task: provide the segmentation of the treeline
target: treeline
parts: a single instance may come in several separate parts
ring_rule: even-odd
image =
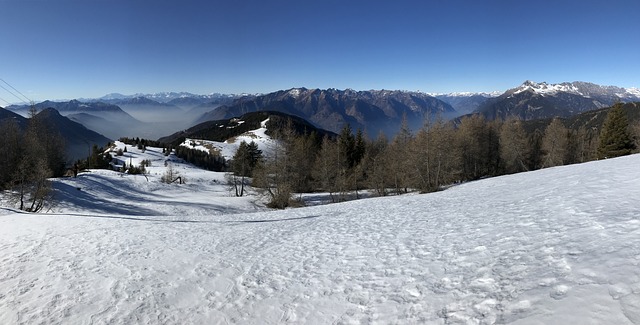
[[[135,146],[139,149],[142,149],[147,147],[147,146],[163,148],[165,147],[165,144],[159,141],[146,139],[142,139],[138,137],[134,138],[124,137],[122,137],[118,140],[128,145]]]
[[[14,119],[9,119],[0,123],[0,160],[0,190],[6,190],[9,195],[12,204],[21,210],[32,212],[37,212],[43,209],[51,196],[51,190],[50,177],[59,177],[64,175],[66,159],[63,138],[54,132],[36,115],[36,111],[32,109],[27,125],[23,129]]]
[[[219,154],[215,152],[211,153],[183,146],[177,146],[174,150],[176,156],[194,165],[207,170],[220,172],[222,171],[226,171],[227,167],[227,163],[225,159]],[[167,149],[167,152],[171,152],[171,149]]]
[[[159,141],[137,138],[139,137],[133,138],[123,137],[118,140],[128,145],[135,146],[141,150],[145,150],[147,146],[162,148],[165,155],[169,155],[173,151],[177,157],[182,159],[187,162],[204,169],[212,171],[222,172],[227,170],[228,166],[227,161],[219,154],[215,152],[208,153],[200,150],[179,145],[174,148],[172,145]]]
[[[292,193],[323,191],[329,192],[333,201],[345,200],[350,195],[357,197],[360,190],[369,189],[381,196],[404,193],[411,191],[432,192],[450,184],[483,178],[624,155],[635,152],[640,138],[640,127],[637,123],[630,127],[620,104],[610,109],[602,130],[581,128],[573,130],[566,127],[561,119],[554,119],[546,126],[527,132],[521,120],[489,121],[478,115],[464,117],[456,123],[439,120],[427,121],[424,127],[415,133],[410,132],[406,120],[393,140],[381,135],[369,142],[360,130],[354,135],[349,126],[345,127],[336,139],[326,137],[319,142],[316,135],[297,136],[291,131],[280,131],[277,137],[276,147],[270,155],[264,157],[252,172],[254,186],[263,188],[271,197],[270,207],[283,208],[292,204]]]

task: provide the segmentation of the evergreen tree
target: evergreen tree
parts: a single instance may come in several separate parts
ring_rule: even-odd
[[[242,141],[232,159],[233,159],[231,163],[231,168],[234,174],[238,176],[245,177],[250,176],[252,170],[251,165],[251,160],[248,145],[245,141]]]
[[[353,167],[355,163],[354,155],[355,149],[355,139],[353,136],[352,131],[349,124],[345,124],[339,135],[338,141],[340,153],[340,160],[342,165],[345,170]]]
[[[251,141],[247,146],[248,155],[250,168],[252,172],[253,170],[262,157],[262,151],[260,150],[259,149],[257,144],[253,141]]]
[[[234,155],[231,165],[232,173],[231,180],[235,189],[235,194],[240,197],[244,195],[244,188],[246,184],[246,177],[251,177],[256,165],[261,157],[261,153],[256,143],[252,141],[248,144],[244,141],[242,141]]]
[[[107,169],[110,167],[110,163],[112,159],[112,157],[109,153],[105,152],[104,148],[98,147],[95,143],[92,147],[91,155],[87,159],[85,167],[91,169]]]
[[[360,164],[365,155],[366,149],[366,144],[365,137],[361,129],[358,129],[355,140],[354,153],[353,155],[354,165],[356,165]]]
[[[342,201],[346,196],[348,191],[352,188],[353,170],[355,163],[355,139],[352,133],[352,131],[349,125],[346,123],[340,133],[337,144],[338,146],[338,172],[336,180],[337,190],[340,194]]]
[[[640,147],[640,121],[635,121],[630,127],[633,140],[634,140],[634,145],[636,149],[636,153]]]
[[[609,110],[600,135],[600,140],[597,152],[599,159],[617,157],[630,154],[635,148],[633,141],[630,135],[628,121],[621,103],[617,103]]]

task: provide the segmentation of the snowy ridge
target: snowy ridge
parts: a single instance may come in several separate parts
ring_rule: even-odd
[[[497,97],[504,93],[503,91],[494,91],[492,92],[463,92],[441,93],[426,93],[430,96],[435,97],[465,97],[480,96],[488,98],[492,98]]]
[[[203,95],[195,94],[187,92],[158,92],[156,93],[137,93],[130,95],[125,95],[118,93],[111,93],[96,99],[81,99],[81,101],[109,100],[118,100],[131,99],[139,97],[143,97],[149,99],[163,103],[166,103],[172,100],[180,98],[190,98],[209,99],[230,98],[234,98],[242,95],[231,94],[211,93],[212,94]]]
[[[624,88],[612,86],[602,86],[586,82],[565,82],[557,84],[549,84],[545,82],[536,82],[528,80],[521,85],[509,91],[518,93],[530,90],[545,96],[549,96],[554,95],[560,92],[565,92],[579,95],[587,97],[600,94],[604,92],[610,95],[614,94],[621,98],[626,98],[630,97],[640,100],[640,89],[636,88]],[[178,98],[193,98],[210,99],[227,98],[252,97],[263,95],[258,93],[252,94],[248,93],[234,94],[229,94],[213,93],[205,95],[200,95],[187,92],[160,92],[151,94],[138,93],[131,95],[125,95],[118,93],[107,94],[97,100],[107,100],[126,99],[138,97],[143,97],[165,103]],[[398,93],[417,94],[427,95],[433,97],[463,97],[482,96],[488,98],[493,98],[502,95],[505,91],[481,92],[452,92],[448,93],[426,92],[402,90],[386,90],[369,90],[369,92],[378,94],[383,97]],[[315,89],[299,88],[292,88],[284,92],[295,98],[313,91]],[[348,88],[344,91],[349,91],[353,93],[359,92]],[[81,101],[94,101],[91,99],[81,99]],[[338,91],[334,87],[326,90]]]
[[[640,154],[626,157],[505,176],[465,184],[432,194],[381,198],[282,211],[249,213],[238,198],[223,197],[206,178],[186,185],[168,185],[138,177],[98,171],[55,182],[62,199],[53,214],[32,215],[0,208],[0,280],[0,324],[64,322],[69,323],[151,324],[220,323],[267,324],[298,323],[323,324],[331,323],[522,324],[640,324],[640,218],[639,196]]]
[[[243,134],[223,142],[198,139],[194,139],[186,138],[184,142],[180,145],[209,153],[213,150],[219,153],[227,160],[231,160],[235,154],[241,142],[244,141],[247,143],[254,142],[258,145],[258,149],[262,151],[264,155],[268,155],[273,150],[274,140],[266,134],[267,129],[266,126],[268,119],[261,122],[261,128],[249,131]],[[238,121],[239,125],[245,121]],[[225,127],[221,125],[220,127]]]
[[[640,98],[640,89],[638,88],[627,88],[626,91],[627,91],[626,93],[634,96]]]
[[[304,90],[305,89],[296,88],[292,88],[294,89],[290,89],[288,92],[289,95],[295,98],[298,98]]]
[[[543,96],[554,96],[560,93],[566,93],[573,94],[589,98],[593,97],[608,96],[614,96],[626,99],[630,98],[634,100],[640,100],[640,91],[635,88],[631,88],[627,89],[614,86],[603,86],[585,82],[578,82],[554,84],[549,84],[545,82],[538,83],[533,81],[527,80],[520,86],[507,92],[513,95],[527,91],[532,91]]]
[[[561,84],[548,84],[545,82],[538,83],[531,81],[526,81],[519,87],[514,91],[514,95],[525,91],[530,90],[542,95],[554,95],[560,92],[564,92],[576,94],[584,96],[584,94],[580,93],[579,89],[575,85],[565,83]]]

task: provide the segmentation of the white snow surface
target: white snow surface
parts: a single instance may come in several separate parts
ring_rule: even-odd
[[[28,214],[0,208],[0,324],[329,324],[640,324],[640,154],[626,157],[487,179],[455,186],[439,193],[370,199],[298,209],[253,212],[245,197],[235,203],[228,195],[213,191],[212,176],[193,177],[191,185],[159,185],[155,175],[148,178],[97,171],[55,183],[64,198],[50,214]]]

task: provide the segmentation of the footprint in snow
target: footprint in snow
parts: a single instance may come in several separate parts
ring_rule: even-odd
[[[553,288],[553,290],[550,294],[550,296],[554,299],[559,300],[565,298],[567,294],[570,289],[570,287],[565,285],[558,285]]]

